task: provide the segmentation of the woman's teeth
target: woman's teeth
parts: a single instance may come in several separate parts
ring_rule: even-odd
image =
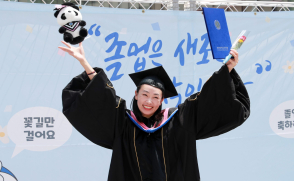
[[[153,107],[143,106],[144,107],[148,109],[151,109]]]

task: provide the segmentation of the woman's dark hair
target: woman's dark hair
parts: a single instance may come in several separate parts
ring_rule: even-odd
[[[142,114],[138,107],[137,101],[134,96],[132,100],[131,105],[130,104],[131,109],[135,115],[138,121],[141,122],[142,122],[143,118]],[[155,118],[151,120],[155,122],[154,123],[155,127],[159,125],[162,119],[163,115],[163,113],[161,113],[162,105],[159,106],[159,107],[152,116],[153,117]],[[137,88],[137,93],[139,93],[139,91],[141,87],[141,86],[140,84]],[[164,98],[164,94],[162,90],[162,99]]]

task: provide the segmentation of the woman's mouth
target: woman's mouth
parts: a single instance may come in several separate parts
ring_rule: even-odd
[[[154,107],[145,106],[142,107],[147,110],[150,110]]]

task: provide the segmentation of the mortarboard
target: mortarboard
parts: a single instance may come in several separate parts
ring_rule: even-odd
[[[143,84],[147,84],[155,87],[161,89],[164,93],[164,98],[167,98],[172,97],[178,95],[178,94],[170,78],[162,66],[159,66],[154,68],[138,72],[130,74],[129,75],[137,87]]]

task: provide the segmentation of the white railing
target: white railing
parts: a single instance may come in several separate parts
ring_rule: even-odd
[[[225,10],[227,10],[239,12],[237,8],[235,7],[245,7],[244,10],[241,11],[244,12],[249,8],[247,7],[253,7],[251,11],[252,11],[256,10],[260,12],[260,11],[265,12],[264,7],[272,8],[271,12],[272,11],[276,10],[276,8],[279,8],[279,11],[283,10],[286,11],[290,11],[289,7],[294,7],[294,2],[287,2],[267,1],[221,1],[211,1],[207,0],[203,1],[195,1],[192,0],[188,1],[182,1],[185,3],[189,2],[190,4],[192,3],[196,5],[194,9],[191,10],[197,10],[202,7],[215,6],[215,8],[218,8],[222,6],[225,6]]]
[[[95,6],[102,7],[118,8],[139,9],[148,10],[152,9],[163,10],[179,10],[181,5],[185,11],[199,11],[203,7],[208,7],[221,8],[226,10],[224,11],[241,12],[255,11],[259,12],[272,11],[270,12],[277,11],[290,11],[289,7],[290,8],[294,7],[294,2],[288,2],[266,1],[242,1],[226,0],[228,1],[216,0],[212,1],[208,0],[197,0],[199,1],[193,0],[62,0],[65,2],[72,2],[81,6],[79,7],[90,5],[91,3],[95,3],[94,7]],[[47,2],[44,0],[41,1],[45,4],[55,4],[54,0]],[[36,0],[30,0],[31,3],[36,3]],[[13,0],[21,2],[23,0]],[[8,0],[9,1],[14,1],[12,0]]]

